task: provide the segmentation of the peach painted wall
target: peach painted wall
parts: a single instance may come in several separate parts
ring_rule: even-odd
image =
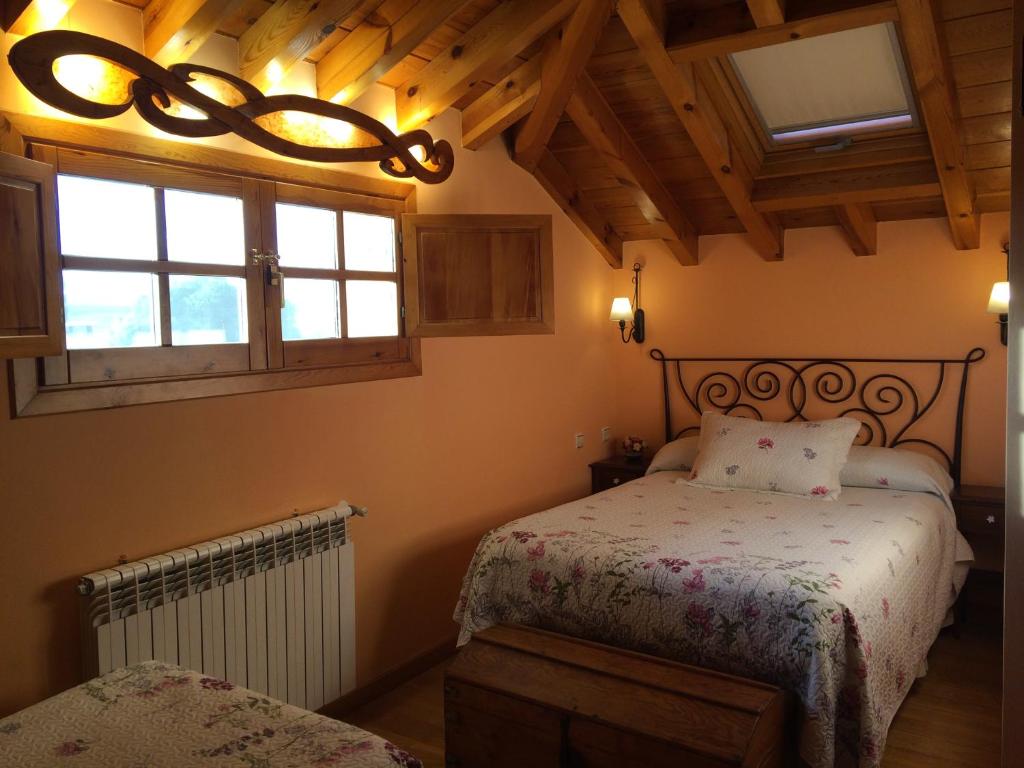
[[[1006,349],[1000,344],[994,316],[985,313],[992,282],[1006,279],[1006,262],[1000,245],[1008,239],[1009,219],[1004,213],[984,216],[981,249],[957,252],[952,245],[945,220],[933,219],[879,224],[877,256],[856,257],[850,250],[837,227],[788,230],[783,263],[765,263],[748,246],[741,235],[702,237],[700,267],[683,269],[658,243],[628,243],[625,262],[644,261],[642,303],[647,315],[648,342],[642,347],[619,344],[615,356],[617,387],[616,424],[659,445],[663,440],[660,368],[647,354],[655,346],[671,356],[736,356],[959,357],[975,346],[982,346],[989,355],[972,369],[966,413],[963,481],[1002,485],[1004,461]],[[615,275],[615,295],[632,295],[628,268]]]
[[[356,546],[358,679],[362,684],[454,636],[453,612],[461,579],[478,538],[493,525],[583,495],[590,489],[587,464],[603,455],[599,428],[610,424],[614,385],[608,375],[611,352],[606,323],[612,271],[530,176],[509,161],[498,141],[476,153],[457,151],[456,172],[443,186],[418,189],[419,212],[550,213],[554,218],[556,334],[539,336],[423,340],[421,377],[15,420],[0,414],[0,508],[4,529],[0,560],[0,653],[5,670],[0,681],[0,716],[78,682],[80,669],[76,580],[80,574],[115,563],[120,555],[134,559],[348,499],[369,506],[370,516],[352,524]],[[137,32],[131,9],[94,0],[80,0],[73,23],[132,41]],[[5,60],[0,67],[0,108],[24,108],[32,102],[11,89]],[[449,111],[431,125],[432,133],[460,146],[458,114]],[[587,447],[575,449],[574,433],[585,432]],[[6,377],[0,375],[0,401],[8,402]]]

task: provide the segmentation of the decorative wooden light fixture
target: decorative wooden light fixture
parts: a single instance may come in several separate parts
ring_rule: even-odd
[[[234,133],[259,146],[286,157],[328,163],[375,161],[384,173],[397,178],[414,178],[429,184],[443,183],[451,174],[454,161],[453,151],[448,141],[434,141],[426,130],[416,130],[397,135],[381,122],[350,107],[301,95],[265,95],[251,84],[222,70],[186,63],[175,64],[166,69],[129,48],[92,35],[56,29],[25,37],[11,48],[8,58],[14,73],[33,95],[50,105],[72,114],[92,119],[112,118],[133,107],[148,123],[165,132],[188,137],[209,137]],[[54,73],[54,66],[63,56],[84,55],[104,60],[137,76],[129,85],[130,98],[122,103],[109,104],[86,99],[65,87]],[[370,146],[309,146],[264,129],[256,119],[277,113],[303,113],[350,124],[381,142]],[[240,95],[242,102],[232,107],[189,85],[195,74],[220,80]],[[196,119],[180,117],[167,113],[173,103],[171,97],[200,114]],[[413,148],[421,148],[422,161],[415,156]]]

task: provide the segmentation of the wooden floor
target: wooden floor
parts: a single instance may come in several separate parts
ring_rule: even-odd
[[[882,768],[995,768],[999,761],[1000,722],[1001,642],[999,629],[967,626],[957,638],[947,631],[942,634],[931,652],[929,675],[917,682],[896,717],[890,731]],[[388,739],[419,757],[427,768],[440,768],[444,765],[443,742],[443,663],[345,716],[346,720]]]

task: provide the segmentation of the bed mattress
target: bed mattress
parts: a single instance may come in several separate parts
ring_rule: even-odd
[[[915,677],[925,672],[927,654],[955,597],[957,555],[969,557],[947,499],[933,494],[847,487],[836,502],[739,490],[706,489],[688,485],[682,472],[660,472],[605,492],[514,521],[488,533],[480,543],[467,574],[454,618],[461,623],[460,645],[475,632],[500,622],[525,624],[777,684],[796,693],[802,702],[801,757],[814,768],[879,765],[891,721]]]
[[[259,768],[290,768],[331,766],[341,768],[420,768],[420,761],[385,740],[355,727],[284,703],[227,682],[161,662],[148,662],[114,671],[44,701],[0,721],[0,765],[39,768],[64,765],[89,768],[209,766]]]

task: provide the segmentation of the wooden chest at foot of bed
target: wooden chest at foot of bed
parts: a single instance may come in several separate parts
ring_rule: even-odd
[[[784,765],[788,712],[787,695],[772,686],[528,627],[502,625],[477,633],[447,668],[445,683],[445,748],[447,768],[689,768],[717,768],[721,767],[770,768]]]

